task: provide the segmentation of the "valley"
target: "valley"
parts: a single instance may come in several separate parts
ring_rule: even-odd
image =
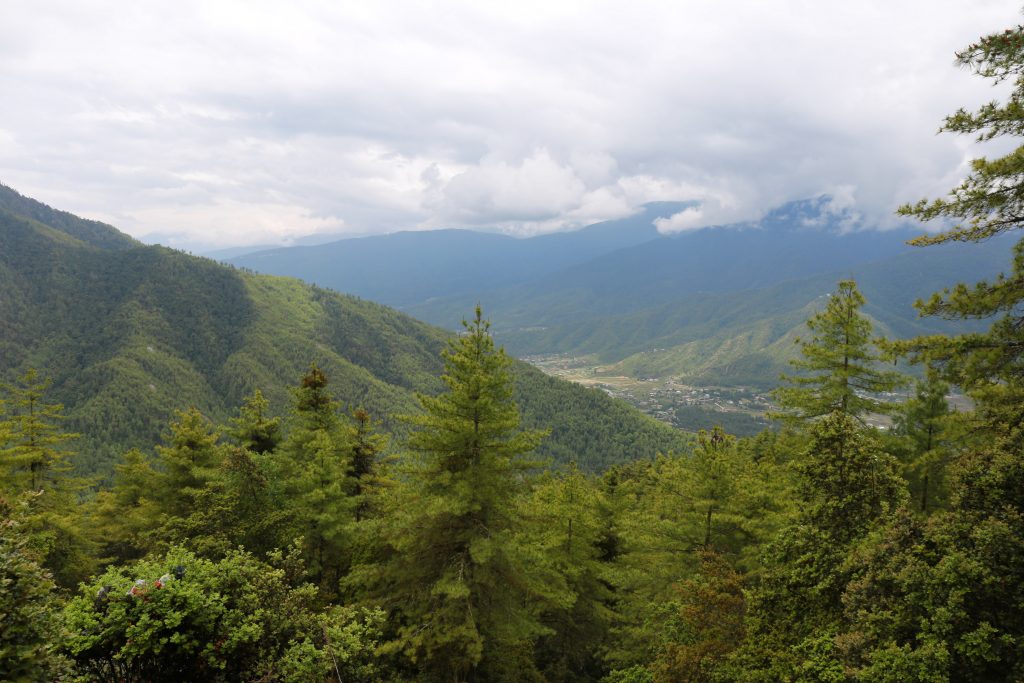
[[[540,354],[522,359],[549,375],[601,390],[613,397],[626,401],[642,412],[684,431],[710,430],[717,424],[736,436],[751,436],[771,426],[764,413],[773,407],[767,392],[752,387],[736,386],[726,387],[689,385],[676,378],[637,378],[621,374],[616,365],[600,365],[594,356],[579,357],[568,354]]]
[[[692,385],[677,377],[637,377],[624,374],[621,364],[601,365],[595,355],[577,356],[570,354],[538,354],[521,359],[548,375],[589,387],[597,388],[614,398],[621,399],[645,414],[683,431],[694,432],[720,426],[728,433],[742,437],[755,435],[773,426],[766,413],[779,408],[772,401],[769,391],[760,388],[740,385],[732,386]],[[953,411],[963,412],[973,409],[973,402],[961,393],[954,392],[946,395],[946,401]],[[901,390],[878,395],[878,399],[897,404],[905,403],[912,391],[908,386]],[[872,414],[865,417],[865,422],[877,428],[890,429],[893,424],[892,418],[884,415]]]

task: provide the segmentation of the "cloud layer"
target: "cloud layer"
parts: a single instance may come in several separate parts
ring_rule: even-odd
[[[1008,0],[815,3],[804,0],[648,2],[403,3],[272,2],[40,2],[7,6],[0,27],[0,182],[59,207],[112,223],[139,238],[198,249],[236,244],[279,242],[314,232],[371,232],[449,226],[484,227],[521,235],[556,230],[628,214],[644,201],[700,199],[702,206],[665,220],[661,230],[684,230],[750,218],[783,201],[826,192],[852,198],[869,221],[887,223],[896,204],[951,188],[979,152],[968,140],[933,135],[945,114],[999,96],[987,83],[953,66],[953,52],[979,36],[1020,22],[1019,7]]]

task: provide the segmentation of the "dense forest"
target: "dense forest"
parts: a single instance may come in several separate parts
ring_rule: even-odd
[[[585,472],[566,449],[561,467],[546,467],[536,455],[550,436],[544,426],[520,418],[515,362],[496,346],[481,310],[440,351],[439,391],[416,393],[416,406],[386,419],[405,425],[388,437],[371,411],[338,403],[331,373],[314,361],[294,376],[293,385],[253,388],[226,419],[211,421],[198,407],[177,412],[157,445],[120,452],[109,483],[98,484],[73,466],[82,455],[42,369],[25,372],[5,389],[0,417],[0,678],[5,680],[162,681],[649,681],[846,682],[1021,681],[1024,677],[1024,315],[1024,246],[1020,240],[1009,272],[991,281],[957,285],[918,304],[923,314],[985,320],[988,328],[956,337],[934,335],[892,342],[877,338],[856,281],[839,281],[826,306],[807,320],[797,359],[775,392],[777,429],[741,440],[713,428],[679,450]],[[908,204],[900,212],[927,221],[952,219],[953,227],[917,239],[917,246],[986,240],[1024,222],[1023,147],[1003,158],[975,160],[970,176],[945,199]],[[1016,83],[1012,100],[949,116],[944,129],[985,138],[1024,134],[1024,27],[980,39],[957,56],[982,76]],[[894,356],[922,366],[910,401],[887,403],[892,389],[912,381],[891,369]],[[953,384],[974,399],[971,412],[951,412],[945,397]],[[865,417],[891,414],[892,430],[869,428]],[[287,395],[287,409],[276,410],[263,392]]]

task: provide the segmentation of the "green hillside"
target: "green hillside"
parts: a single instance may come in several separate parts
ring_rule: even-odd
[[[108,249],[122,249],[138,246],[138,242],[111,226],[97,221],[82,219],[70,213],[54,209],[40,202],[20,194],[7,186],[0,184],[0,208],[47,225],[97,247]]]
[[[306,285],[296,280],[253,274],[161,247],[142,246],[107,226],[76,218],[23,198],[3,206],[32,209],[30,218],[3,207],[0,214],[0,375],[8,381],[30,366],[53,378],[52,398],[66,404],[71,429],[82,433],[77,461],[83,472],[107,473],[115,457],[127,447],[150,448],[176,410],[194,406],[216,420],[231,416],[245,395],[260,387],[275,410],[283,412],[289,401],[288,389],[314,361],[329,375],[332,390],[345,406],[363,406],[390,431],[403,429],[394,416],[416,410],[415,393],[439,391],[440,355],[448,334],[384,306]],[[520,395],[527,423],[553,427],[542,454],[592,467],[683,447],[684,436],[597,392],[546,378],[525,365],[519,367]],[[570,415],[562,406],[580,406]]]

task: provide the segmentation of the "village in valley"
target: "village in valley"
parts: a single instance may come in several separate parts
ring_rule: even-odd
[[[602,390],[610,396],[624,400],[648,415],[685,431],[697,431],[719,425],[736,436],[750,436],[774,425],[765,414],[776,409],[768,390],[741,386],[699,386],[688,384],[680,378],[631,377],[616,373],[614,366],[602,365],[594,355],[540,354],[522,358],[527,362],[550,375]],[[864,417],[865,423],[879,429],[892,428],[892,419],[885,415],[870,414]],[[971,401],[961,394],[952,394],[946,397],[952,409],[962,411],[971,410]],[[909,386],[877,397],[887,402],[901,403],[908,398]]]
[[[736,435],[753,435],[771,425],[764,413],[774,408],[767,391],[749,387],[692,386],[676,378],[637,378],[615,374],[613,368],[600,365],[594,356],[577,356],[569,354],[542,354],[522,358],[547,374],[588,386],[600,389],[613,397],[623,399],[645,413],[678,428],[689,431],[709,429],[717,423]]]

